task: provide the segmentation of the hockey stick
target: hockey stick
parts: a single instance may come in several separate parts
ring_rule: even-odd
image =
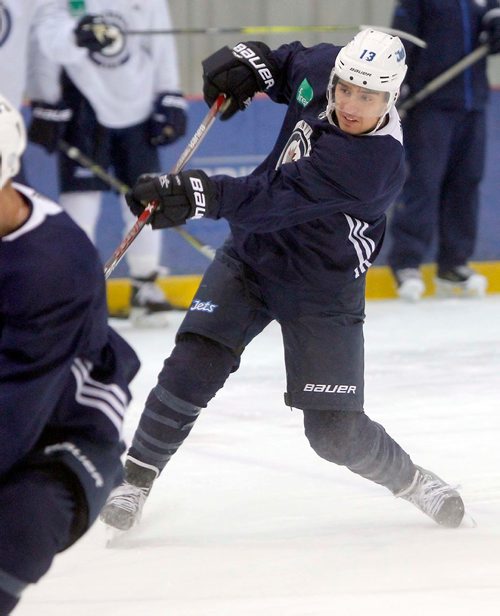
[[[402,120],[406,116],[406,112],[443,86],[465,70],[470,66],[477,62],[487,55],[489,51],[489,44],[483,44],[477,48],[472,52],[464,57],[458,62],[433,79],[423,88],[412,97],[403,102],[398,109],[399,114]]]
[[[79,148],[71,145],[64,140],[59,140],[58,146],[68,157],[89,170],[97,177],[105,182],[119,193],[123,195],[127,194],[130,190],[129,186],[114,176],[110,174],[103,168],[90,158],[85,155]],[[213,260],[215,253],[215,249],[203,243],[199,239],[180,227],[172,227],[172,230],[176,232],[195,249],[209,259]]]
[[[227,101],[224,94],[220,94],[209,110],[191,139],[174,166],[171,173],[177,173],[182,170],[201,143],[205,137],[220,111],[222,111]],[[131,244],[150,218],[158,206],[158,202],[152,200],[146,207],[129,232],[105,264],[104,272],[107,279],[120,261]]]
[[[372,28],[401,37],[423,48],[427,47],[426,42],[419,38],[403,31],[381,26],[363,25],[338,25],[334,26],[322,25],[311,25],[309,26],[260,26],[238,27],[217,27],[195,28],[179,28],[159,30],[127,30],[122,33],[126,35],[180,35],[203,34],[261,34],[265,35],[272,34],[280,34],[290,32],[326,32],[341,31],[362,30],[368,28]]]
[[[343,25],[333,26],[313,26],[259,26],[237,27],[211,27],[189,28],[181,28],[154,30],[128,30],[124,31],[124,35],[168,35],[215,34],[277,34],[289,32],[315,32],[334,31],[357,30],[358,26]]]

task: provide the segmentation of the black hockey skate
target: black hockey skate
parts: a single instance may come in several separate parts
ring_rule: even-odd
[[[416,471],[413,482],[406,488],[395,495],[411,503],[439,524],[446,527],[455,528],[460,525],[464,516],[464,504],[462,499],[457,491],[433,473],[416,465]]]
[[[403,300],[410,302],[416,302],[420,300],[425,291],[425,284],[421,273],[418,268],[406,268],[404,269],[400,269],[393,272],[397,283],[397,295]]]
[[[108,526],[121,531],[125,531],[129,530],[140,522],[143,508],[146,500],[149,494],[153,483],[158,474],[157,470],[150,467],[144,467],[128,459],[125,465],[125,479],[122,484],[113,490],[110,494],[100,514],[100,520]]]
[[[488,282],[486,277],[476,272],[467,265],[462,265],[446,270],[438,269],[436,280],[436,295],[443,298],[452,297],[483,297],[487,291]]]
[[[132,287],[129,319],[135,327],[159,327],[167,325],[167,313],[174,308],[167,299],[157,281],[158,274],[155,272],[149,276],[142,278],[133,277],[131,281]]]

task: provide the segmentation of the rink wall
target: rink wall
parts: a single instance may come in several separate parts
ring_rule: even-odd
[[[190,168],[202,168],[209,174],[223,173],[235,176],[247,174],[262,160],[271,148],[277,134],[284,111],[282,106],[271,103],[265,96],[258,97],[245,113],[237,114],[230,122],[216,122],[189,164]],[[481,188],[481,206],[478,243],[473,259],[477,266],[489,279],[491,292],[500,292],[500,165],[500,90],[493,90],[488,111],[488,144],[486,173]],[[202,274],[209,262],[205,256],[196,250],[177,233],[169,229],[163,232],[162,263],[170,272],[162,281],[175,304],[184,307],[188,305]],[[26,171],[29,181],[35,188],[56,199],[58,191],[55,156],[48,156],[39,146],[29,145],[25,160]],[[122,224],[116,195],[109,193],[104,196],[98,230],[97,243],[103,261],[107,259],[121,240]],[[395,296],[393,281],[386,266],[386,255],[390,240],[386,240],[381,255],[368,274],[367,293],[368,298],[387,298]],[[161,150],[162,166],[166,171],[172,167],[206,112],[206,107],[202,100],[190,100],[188,134],[180,142]],[[204,243],[215,248],[221,244],[229,231],[225,221],[196,220],[187,224],[186,230]],[[129,289],[126,264],[124,259],[108,282],[110,307],[113,312],[127,310]],[[428,255],[429,265],[424,268],[424,275],[428,282],[429,292],[432,293],[433,252]]]

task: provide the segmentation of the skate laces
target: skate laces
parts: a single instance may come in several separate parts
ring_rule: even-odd
[[[149,493],[149,489],[136,486],[127,482],[125,482],[115,489],[108,504],[126,511],[129,512],[134,513],[141,509]]]
[[[447,499],[456,495],[456,488],[447,484],[438,478],[419,470],[417,470],[412,484],[397,495],[411,502],[433,518],[439,513],[442,506]]]
[[[451,486],[442,483],[436,480],[427,480],[424,475],[419,483],[420,484],[412,495],[409,495],[409,499],[420,505],[422,509],[433,517],[439,512],[446,498],[450,496],[451,491],[453,490]]]

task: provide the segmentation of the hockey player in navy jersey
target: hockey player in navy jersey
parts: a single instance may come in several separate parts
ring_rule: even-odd
[[[426,290],[420,266],[428,260],[434,260],[431,250],[435,251],[437,274],[435,281],[437,295],[443,297],[483,297],[487,288],[487,279],[468,265],[476,249],[480,200],[479,188],[485,169],[486,131],[486,109],[489,93],[486,59],[482,59],[445,84],[421,103],[409,110],[403,122],[408,169],[408,175],[401,195],[397,200],[389,229],[392,242],[388,258],[397,286],[398,295],[405,301],[418,301]],[[400,0],[395,5],[392,26],[420,36],[429,43],[425,50],[409,44],[409,69],[405,85],[406,95],[410,98],[424,88],[427,83],[457,63],[481,44],[488,43],[490,54],[500,53],[500,1],[495,0]]]
[[[47,0],[1,0],[0,5],[0,82],[3,94],[11,104],[20,110],[24,99],[29,97],[28,87],[37,71],[38,67],[39,50],[36,44],[35,38],[32,34],[36,24],[40,18]],[[26,183],[25,172],[22,163],[15,180]]]
[[[126,460],[125,482],[112,493],[100,517],[107,525],[126,530],[139,520],[143,504],[156,478],[190,432],[200,412],[223,385],[230,374],[238,369],[245,346],[274,319],[280,324],[284,345],[287,381],[285,404],[303,411],[306,437],[318,455],[388,488],[393,494],[409,501],[440,524],[451,527],[459,526],[465,511],[460,494],[432,473],[415,465],[405,451],[382,428],[364,413],[364,352],[363,331],[366,272],[378,254],[384,234],[386,210],[398,195],[404,180],[404,158],[399,117],[394,106],[406,71],[404,47],[398,38],[367,29],[342,48],[325,43],[307,49],[298,42],[284,45],[273,51],[260,42],[239,43],[232,50],[226,47],[204,60],[204,95],[209,105],[221,91],[230,97],[231,104],[221,117],[226,120],[239,109],[244,109],[256,92],[264,91],[276,102],[287,105],[287,112],[273,151],[250,176],[235,178],[221,175],[209,178],[200,170],[139,178],[128,201],[138,215],[153,198],[161,204],[151,220],[154,229],[181,224],[190,217],[227,218],[232,233],[205,274],[177,335],[176,344],[148,398]]]
[[[26,186],[11,182],[26,144],[25,131],[20,114],[6,99],[0,97],[0,596],[0,615],[8,614],[18,602],[25,587],[38,581],[49,569],[55,555],[72,545],[94,522],[110,491],[122,478],[121,454],[124,450],[121,433],[124,412],[130,398],[128,385],[139,368],[137,356],[125,341],[108,327],[103,270],[95,249],[85,234],[58,206]]]

